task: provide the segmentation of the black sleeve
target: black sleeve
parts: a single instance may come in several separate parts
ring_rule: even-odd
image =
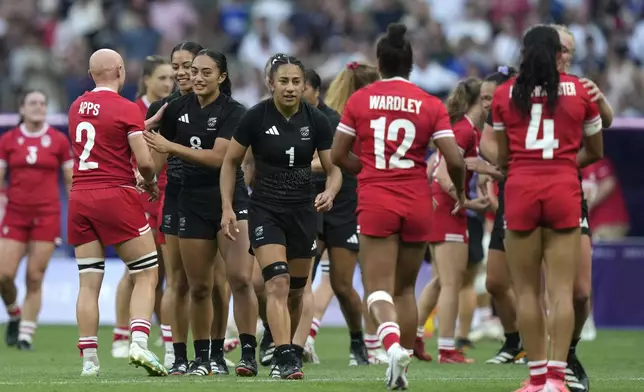
[[[250,147],[254,139],[254,130],[257,125],[257,121],[255,111],[251,109],[243,114],[237,124],[236,128],[234,132],[234,139],[240,144],[245,147]]]
[[[488,125],[493,126],[492,115],[492,110],[490,110],[487,117],[486,122]]]
[[[160,100],[154,102],[150,104],[146,113],[145,119],[148,120],[158,112],[165,102],[165,100]]]
[[[176,139],[177,127],[177,115],[176,115],[178,103],[181,100],[176,100],[169,103],[164,112],[162,117],[160,126],[159,133],[168,140],[173,141]]]
[[[331,149],[332,144],[333,140],[333,129],[331,124],[328,118],[320,111],[315,108],[312,112],[314,127],[315,125],[315,147],[318,151],[322,151]]]
[[[235,103],[234,107],[229,113],[226,117],[224,124],[223,123],[218,133],[217,138],[223,138],[229,140],[232,138],[239,123],[242,117],[246,111],[244,107],[240,103]]]

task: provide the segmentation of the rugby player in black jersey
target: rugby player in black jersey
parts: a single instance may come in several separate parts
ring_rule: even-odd
[[[221,186],[223,216],[221,224],[227,235],[234,239],[242,236],[233,207],[236,171],[242,163],[248,148],[252,148],[255,161],[255,173],[249,211],[249,234],[252,249],[261,268],[266,285],[268,319],[275,347],[271,376],[286,379],[301,379],[304,375],[299,364],[302,348],[292,346],[292,339],[302,313],[302,296],[311,271],[312,257],[316,256],[317,212],[329,210],[340,188],[342,179],[340,170],[331,163],[330,151],[333,135],[330,123],[324,114],[301,100],[304,84],[304,67],[295,57],[276,57],[272,62],[269,75],[273,96],[251,108],[241,120],[228,149],[221,172]],[[326,190],[315,198],[312,192],[311,162],[316,151],[329,178]]]
[[[230,97],[231,90],[226,57],[220,53],[205,49],[197,54],[191,65],[191,71],[194,93],[182,97],[170,103],[164,114],[160,134],[146,133],[148,144],[160,154],[179,156],[183,161],[182,186],[179,196],[179,230],[180,246],[190,290],[191,304],[191,322],[196,358],[188,374],[202,376],[212,374],[229,374],[223,353],[224,336],[228,310],[226,290],[226,273],[213,268],[219,249],[227,265],[227,270],[236,304],[242,306],[235,313],[242,343],[242,359],[236,369],[237,375],[248,376],[256,375],[255,351],[256,299],[250,282],[253,260],[247,253],[248,240],[241,236],[238,242],[232,243],[220,233],[219,171],[228,143],[239,120],[245,111],[244,107]],[[237,187],[235,205],[239,221],[247,220],[247,194],[240,169],[237,174]],[[216,296],[222,297],[215,309],[214,321],[220,326],[214,336],[210,331],[213,320],[213,303],[210,297],[214,287]]]
[[[188,285],[179,247],[178,230],[178,198],[181,187],[181,175],[182,163],[181,159],[175,156],[169,156],[167,160],[167,171],[168,181],[163,198],[163,204],[160,230],[165,234],[166,242],[163,248],[166,277],[166,287],[163,294],[162,303],[162,309],[171,309],[170,315],[174,353],[174,364],[169,368],[169,375],[182,375],[187,372],[188,366],[186,342],[188,334]],[[186,41],[175,46],[172,50],[170,58],[176,84],[178,89],[168,97],[150,104],[146,117],[149,119],[157,113],[163,105],[185,95],[192,93],[192,83],[190,73],[190,67],[194,58],[203,47],[195,42]]]

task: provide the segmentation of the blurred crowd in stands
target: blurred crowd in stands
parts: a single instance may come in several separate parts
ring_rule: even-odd
[[[14,112],[17,106],[16,97],[23,89],[38,88],[48,92],[51,112],[65,112],[70,102],[93,85],[86,75],[88,55],[95,49],[106,47],[117,49],[126,59],[129,82],[122,94],[134,97],[142,59],[151,54],[169,54],[170,48],[182,40],[191,39],[228,54],[235,98],[247,105],[255,104],[263,94],[262,70],[269,55],[278,52],[293,54],[303,59],[307,66],[316,68],[326,83],[349,61],[373,61],[375,39],[390,22],[402,21],[410,27],[415,49],[415,66],[411,80],[432,94],[444,96],[459,79],[467,75],[484,75],[499,65],[516,64],[520,55],[520,39],[525,28],[539,22],[567,24],[576,40],[574,73],[591,78],[598,83],[620,116],[644,116],[644,73],[641,66],[644,58],[644,0],[255,0],[1,0],[0,5],[0,108],[0,112]]]

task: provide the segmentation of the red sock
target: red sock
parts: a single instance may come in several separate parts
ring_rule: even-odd
[[[78,341],[77,347],[80,351],[80,356],[83,357],[84,355],[91,354],[96,355],[98,344],[98,340],[96,336],[90,337],[80,337]]]
[[[312,322],[312,323],[309,336],[314,339],[315,339],[316,336],[320,327],[320,320],[319,320],[316,318],[314,318]]]
[[[130,335],[128,326],[124,326],[126,327],[115,327],[113,331],[113,340],[114,342],[119,341],[125,341],[129,340]]]
[[[21,315],[21,311],[20,306],[16,303],[9,305],[6,307],[10,320],[15,320],[20,319]]]
[[[388,351],[392,345],[396,344],[396,343],[400,344],[400,328],[398,324],[394,322],[387,322],[380,324],[377,330],[378,336],[382,344],[386,351]]]
[[[535,385],[544,385],[546,381],[547,365],[548,363],[545,359],[540,361],[532,361],[528,362],[528,364],[530,375],[530,384]]]
[[[565,381],[565,371],[567,366],[567,362],[555,361],[548,361],[547,366],[547,373],[546,378],[561,381]]]

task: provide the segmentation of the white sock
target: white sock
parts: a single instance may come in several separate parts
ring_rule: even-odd
[[[417,328],[417,332],[416,337],[421,339],[424,338],[425,333],[424,326],[425,325],[419,325]]]
[[[150,332],[151,327],[151,323],[149,321],[142,319],[132,319],[130,325],[132,343],[135,343],[144,349],[148,350],[148,340]]]
[[[172,330],[170,325],[161,325],[160,328],[161,328],[162,338],[164,345],[166,354],[167,353],[174,353],[173,343],[172,336]]]
[[[452,338],[439,338],[438,341],[438,346],[439,350],[449,350],[447,351],[455,350],[455,340]]]
[[[25,341],[32,344],[34,334],[37,327],[37,323],[32,321],[21,320],[19,324],[19,334],[18,341]]]

